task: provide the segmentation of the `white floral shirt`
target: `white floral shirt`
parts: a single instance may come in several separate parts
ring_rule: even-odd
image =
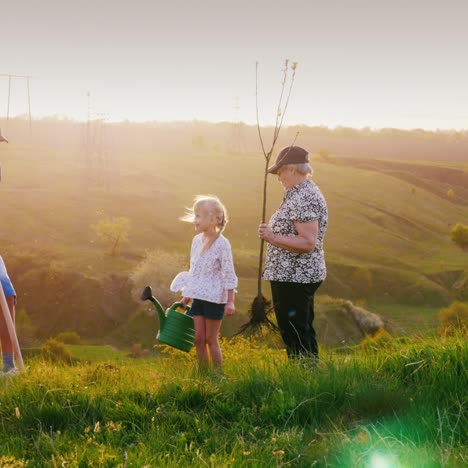
[[[189,297],[193,299],[198,299],[220,304],[225,304],[228,298],[227,291],[237,288],[238,280],[235,272],[230,242],[221,234],[206,252],[202,252],[203,246],[203,233],[197,235],[193,238],[191,249],[190,272],[180,272],[174,279],[170,288],[173,292],[181,291],[185,297]]]
[[[286,191],[282,204],[270,219],[269,225],[274,233],[289,236],[294,236],[298,234],[294,222],[303,223],[318,220],[318,232],[315,249],[306,253],[295,253],[268,243],[263,280],[302,283],[316,283],[324,280],[326,276],[326,267],[323,246],[323,241],[328,223],[328,214],[327,205],[323,195],[317,185],[312,180],[308,179]]]

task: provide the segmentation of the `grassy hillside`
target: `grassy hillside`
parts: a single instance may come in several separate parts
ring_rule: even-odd
[[[325,353],[318,367],[305,360],[300,363],[288,362],[284,351],[269,349],[258,343],[242,340],[222,343],[225,360],[224,374],[199,373],[193,368],[194,356],[172,351],[166,359],[129,360],[116,353],[114,359],[108,350],[72,347],[73,356],[84,361],[71,367],[34,358],[27,361],[28,371],[16,378],[0,380],[0,466],[94,466],[111,467],[172,466],[253,467],[291,466],[344,467],[453,467],[466,466],[468,455],[466,443],[468,426],[466,406],[468,348],[464,336],[443,340],[393,340],[380,346],[349,350],[347,354]]]
[[[230,220],[226,233],[233,245],[235,261],[240,278],[239,297],[240,310],[245,312],[255,293],[259,242],[256,234],[261,208],[261,184],[264,161],[260,154],[228,155],[222,153],[173,155],[157,153],[113,154],[102,162],[96,156],[89,165],[83,155],[3,144],[0,149],[4,180],[0,186],[2,228],[0,236],[3,255],[16,256],[22,252],[40,252],[55,269],[73,271],[99,281],[110,275],[128,275],[144,257],[145,251],[157,248],[187,256],[193,229],[178,220],[197,193],[214,193],[220,196],[228,207]],[[398,167],[407,177],[397,177],[388,171],[348,161],[346,165],[317,159],[313,161],[316,181],[328,199],[330,222],[325,245],[330,277],[320,292],[332,295],[365,300],[376,305],[395,302],[431,308],[447,304],[451,299],[453,284],[466,274],[467,256],[450,241],[449,230],[455,223],[468,220],[468,205],[450,199],[441,191],[423,188],[416,165]],[[123,248],[122,257],[112,258],[107,256],[90,226],[108,216],[124,216],[131,220],[130,243]],[[269,185],[268,217],[283,198],[280,186],[272,176]],[[437,165],[431,164],[432,183],[436,186]],[[445,284],[433,278],[447,277]]]

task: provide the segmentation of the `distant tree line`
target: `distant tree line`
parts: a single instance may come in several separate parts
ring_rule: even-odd
[[[193,146],[200,150],[217,146],[228,152],[235,134],[236,144],[246,152],[259,151],[256,126],[240,122],[219,122],[215,123],[194,120],[192,121],[160,122],[155,121],[141,122],[122,121],[118,122],[100,122],[101,131],[105,134],[105,151],[120,152],[137,148],[143,151],[154,151],[167,153],[191,151]],[[405,141],[450,144],[454,150],[459,147],[468,147],[468,130],[440,130],[432,131],[421,129],[408,130],[395,128],[374,129],[369,127],[355,128],[343,126],[331,127],[323,126],[292,125],[284,128],[284,133],[278,142],[278,146],[286,146],[299,131],[299,141],[303,138],[302,145],[311,141],[313,146],[316,138],[326,138],[365,140],[369,146],[372,142]],[[32,144],[51,147],[66,147],[84,151],[86,144],[86,122],[57,116],[37,118],[32,120]],[[28,116],[19,116],[10,119],[8,137],[12,144],[31,144]],[[270,126],[262,126],[266,139],[275,129]],[[336,153],[335,148],[329,147],[330,152]],[[318,148],[310,148],[314,151]]]

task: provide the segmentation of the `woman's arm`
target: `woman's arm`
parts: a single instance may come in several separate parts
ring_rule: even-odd
[[[296,253],[305,253],[313,251],[315,249],[318,232],[318,220],[307,222],[304,223],[294,222],[294,224],[298,234],[294,236],[288,236],[274,233],[267,224],[260,224],[258,231],[258,236],[271,244],[277,247]]]

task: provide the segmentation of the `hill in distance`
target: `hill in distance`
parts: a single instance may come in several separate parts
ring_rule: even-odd
[[[148,251],[156,249],[188,257],[193,227],[178,220],[198,193],[215,193],[228,207],[230,220],[226,233],[232,244],[239,280],[238,310],[244,315],[256,293],[259,241],[256,233],[261,211],[261,194],[264,160],[260,153],[228,154],[222,151],[194,151],[177,154],[157,151],[136,152],[128,151],[88,157],[80,151],[11,145],[0,146],[4,177],[0,189],[2,225],[1,239],[3,256],[32,252],[45,258],[56,270],[73,272],[99,282],[111,276],[128,277]],[[395,162],[379,159],[324,157],[313,155],[314,179],[322,190],[328,202],[330,217],[325,245],[329,276],[319,292],[333,296],[365,301],[378,309],[389,311],[390,304],[405,304],[411,307],[432,309],[446,305],[453,299],[454,284],[466,284],[467,256],[450,239],[449,231],[454,224],[468,220],[467,187],[467,164],[458,162],[455,169],[450,162]],[[130,242],[124,246],[120,258],[106,256],[91,226],[105,217],[126,217],[131,221]],[[282,188],[272,176],[269,181],[267,218],[271,215],[282,199]],[[25,273],[19,264],[15,273],[18,279]],[[32,300],[26,300],[28,311],[35,307]],[[447,197],[448,186],[454,191],[456,197]]]

